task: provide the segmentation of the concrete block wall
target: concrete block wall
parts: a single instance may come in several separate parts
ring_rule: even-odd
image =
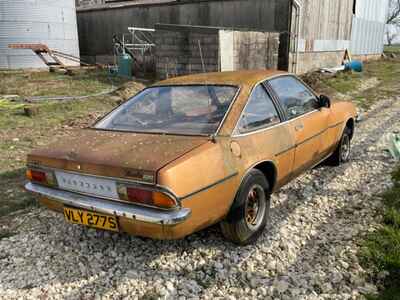
[[[279,41],[279,33],[260,32],[248,31],[234,31],[234,62],[235,70],[246,69],[277,69],[278,63]]]
[[[219,46],[218,31],[208,31],[204,33],[187,31],[172,31],[160,29],[156,29],[155,36],[155,42],[156,72],[158,78],[165,78],[195,73],[210,72],[219,70]],[[203,66],[201,57],[203,57],[204,67],[203,71]]]
[[[219,71],[229,71],[247,69],[277,69],[278,65],[279,39],[279,33],[229,30],[216,28],[202,27],[167,25],[156,26],[155,39],[155,56],[157,77],[162,79],[170,77],[196,73]],[[204,64],[204,70],[202,65],[201,52]]]

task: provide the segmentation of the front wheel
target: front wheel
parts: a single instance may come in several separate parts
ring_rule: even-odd
[[[262,233],[268,221],[270,205],[270,190],[268,182],[262,172],[258,170],[251,170],[244,179],[232,206],[225,220],[221,222],[221,227],[223,235],[229,240],[240,245],[246,245],[255,242]]]
[[[340,141],[335,151],[329,159],[327,160],[328,164],[335,166],[339,166],[340,164],[348,162],[350,160],[351,152],[351,129],[347,126],[344,131]]]

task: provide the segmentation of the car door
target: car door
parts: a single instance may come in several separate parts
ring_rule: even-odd
[[[290,75],[287,75],[274,78],[268,81],[270,86],[277,97],[285,112],[288,125],[291,129],[295,142],[295,155],[293,169],[294,175],[302,172],[320,161],[325,151],[323,140],[328,124],[329,110],[320,108],[319,102],[317,97],[308,87],[295,77]]]
[[[287,127],[281,122],[284,118],[279,109],[279,105],[267,91],[264,85],[260,83],[254,88],[242,113],[235,129],[232,139],[232,143],[237,143],[242,153],[238,162],[238,166],[243,166],[246,170],[251,167],[256,163],[268,161],[272,161],[277,169],[277,183],[283,183],[287,182],[291,175],[294,157],[294,140]]]

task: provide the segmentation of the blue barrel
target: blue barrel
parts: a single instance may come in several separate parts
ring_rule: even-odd
[[[345,64],[345,69],[347,70],[351,70],[357,72],[362,72],[363,70],[363,64],[362,62],[357,60],[353,60]]]
[[[122,77],[131,78],[132,78],[132,70],[133,60],[127,53],[119,55],[118,60],[118,75]]]

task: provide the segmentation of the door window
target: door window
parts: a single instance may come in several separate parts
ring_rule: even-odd
[[[318,100],[312,92],[302,83],[294,77],[290,76],[283,76],[285,77],[280,77],[270,80],[269,82],[271,86],[279,98],[281,102],[287,113],[289,119],[292,119],[319,108]]]
[[[280,118],[271,98],[265,89],[262,85],[258,85],[253,91],[243,112],[239,124],[239,133],[247,132],[276,124],[280,122]]]

